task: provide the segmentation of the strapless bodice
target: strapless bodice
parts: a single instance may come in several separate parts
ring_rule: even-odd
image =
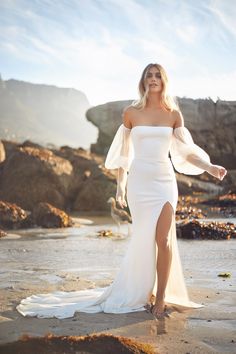
[[[171,143],[171,139],[173,132],[173,128],[168,126],[148,126],[141,125],[131,128],[131,137],[134,149],[134,159],[143,159],[157,161],[169,161],[168,155]]]

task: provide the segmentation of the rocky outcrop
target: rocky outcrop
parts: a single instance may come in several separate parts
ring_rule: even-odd
[[[216,197],[212,197],[202,202],[203,206],[204,204],[210,206],[211,206],[218,209],[218,211],[226,217],[236,217],[236,192],[232,191],[231,192],[224,195],[221,195]]]
[[[97,143],[91,144],[90,151],[98,154],[105,155],[107,152],[110,144],[118,127],[121,123],[121,115],[123,108],[129,105],[133,101],[118,101],[114,102],[111,102],[97,106],[91,108],[87,110],[86,115],[87,119],[95,125],[99,130]]]
[[[39,203],[38,205],[33,208],[32,215],[32,219],[36,225],[47,228],[52,228],[71,227],[73,224],[72,219],[64,211],[54,207],[48,203]]]
[[[23,209],[14,203],[10,203],[2,200],[0,200],[0,227],[4,229],[16,229],[32,227],[38,226],[46,228],[55,228],[68,227],[73,226],[73,222],[69,215],[62,210],[54,207],[48,203],[40,203],[35,205],[32,212],[27,211]],[[0,237],[6,235],[3,230],[0,229]]]
[[[3,141],[7,158],[0,166],[0,198],[8,202],[14,203],[27,210],[32,211],[37,204],[41,202],[49,203],[53,206],[68,212],[73,211],[93,211],[106,212],[110,210],[106,200],[115,194],[116,186],[115,177],[103,167],[103,158],[90,153],[82,148],[76,149],[66,146],[57,149],[49,150],[29,141],[19,145],[8,141]]]
[[[15,203],[22,208],[32,212],[38,203],[49,203],[54,208],[65,210],[67,213],[72,211],[98,213],[106,213],[111,210],[107,202],[110,197],[115,197],[116,191],[116,178],[115,171],[110,171],[104,168],[104,157],[80,148],[74,149],[68,146],[63,146],[59,149],[46,149],[31,141],[26,141],[22,144],[18,144],[8,141],[3,141],[4,148],[6,152],[6,158],[0,165],[0,198],[6,202]],[[179,193],[182,195],[192,194],[194,192],[217,195],[222,194],[235,189],[235,171],[229,171],[223,181],[219,181],[215,178],[207,174],[202,174],[198,179],[181,174],[176,174],[179,187]],[[36,221],[27,217],[24,221],[25,228],[32,226]]]
[[[107,202],[111,196],[115,196],[116,192],[116,183],[114,177],[110,176],[110,177],[101,172],[100,174],[93,178],[89,178],[82,183],[76,199],[72,208],[77,211],[90,211],[94,210],[102,212],[103,211],[108,211],[109,209]]]
[[[60,157],[54,155],[52,151],[45,149],[41,149],[30,147],[20,147],[13,151],[9,158],[5,161],[1,175],[0,196],[1,199],[18,204],[23,208],[31,211],[35,204],[46,201],[61,209],[66,208],[66,197],[69,191],[71,180],[71,176],[73,168],[69,161]]]
[[[208,180],[206,181],[199,179],[194,178],[193,176],[189,176],[182,174],[176,173],[176,177],[178,185],[178,190],[180,195],[184,195],[191,194],[194,189],[194,192],[201,192],[210,193],[214,195],[222,193],[224,190],[224,185],[227,189],[229,184],[225,184],[225,181],[221,181],[221,184],[218,183],[217,179],[212,176],[209,176]],[[222,182],[224,182],[223,186]]]
[[[215,221],[213,222],[200,222],[194,219],[191,221],[186,220],[181,223],[177,224],[177,237],[187,239],[199,239],[208,240],[206,239],[220,240],[225,239],[223,240],[236,239],[236,232],[234,223],[229,222],[225,223]]]
[[[143,343],[129,337],[117,336],[110,334],[102,333],[100,334],[92,334],[80,336],[57,336],[52,334],[48,334],[43,337],[34,337],[27,335],[23,336],[15,342],[0,344],[0,352],[6,354],[11,354],[15,353],[28,354],[33,352],[35,354],[50,354],[55,353],[59,354],[70,353],[111,353],[116,354],[120,353],[125,354],[137,353],[144,354],[152,354],[156,351],[152,345],[148,343]]]
[[[14,203],[9,203],[5,201],[0,200],[0,227],[4,229],[7,229],[20,228],[22,224],[27,218],[29,214],[29,213]]]
[[[67,201],[70,206],[71,210],[78,211],[92,211],[107,212],[109,208],[107,201],[109,197],[114,195],[116,191],[116,180],[114,176],[103,167],[103,159],[82,149],[73,149],[67,146],[66,146],[53,153],[69,160],[73,166],[73,177],[70,194]]]
[[[219,100],[215,102],[210,99],[200,99],[178,98],[179,105],[185,120],[185,126],[191,131],[194,141],[205,150],[210,155],[212,163],[224,165],[227,169],[236,169],[236,140],[235,136],[236,126],[236,101],[223,101]],[[131,100],[127,101],[121,101],[111,102],[91,108],[86,113],[87,119],[95,125],[99,130],[98,139],[96,143],[91,145],[91,151],[102,155],[106,154],[116,131],[122,120],[121,115],[123,108],[131,104]]]
[[[200,99],[196,100],[184,98],[179,99],[179,104],[184,116],[186,125],[190,130],[192,132],[193,138],[196,142],[198,144],[209,153],[212,163],[223,165],[228,169],[236,169],[236,141],[235,137],[236,125],[236,101],[223,101],[219,100],[215,102],[210,99]]]

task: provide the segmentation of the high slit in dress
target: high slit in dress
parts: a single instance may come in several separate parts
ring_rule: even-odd
[[[209,155],[204,150],[194,143],[189,130],[185,127],[174,128],[167,126],[136,126],[129,130],[121,123],[115,135],[106,157],[105,166],[110,169],[123,168],[127,173],[127,200],[132,218],[132,233],[127,245],[127,249],[118,271],[113,281],[109,286],[70,292],[58,291],[51,293],[34,295],[22,300],[17,309],[23,316],[36,316],[42,318],[48,318],[52,317],[63,318],[72,317],[76,311],[91,313],[101,312],[112,313],[125,313],[145,310],[152,294],[156,294],[158,281],[156,271],[156,265],[158,253],[158,249],[155,237],[157,222],[163,207],[166,203],[170,203],[173,210],[171,226],[168,235],[168,241],[172,250],[172,257],[170,269],[165,295],[165,302],[191,308],[197,308],[205,306],[194,302],[189,299],[185,282],[177,243],[175,215],[178,198],[178,191],[174,168],[179,172],[192,175],[201,174],[211,166]]]

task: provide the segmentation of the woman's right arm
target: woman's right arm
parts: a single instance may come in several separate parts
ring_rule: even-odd
[[[116,200],[120,206],[122,208],[127,206],[126,199],[125,201],[126,191],[127,177],[128,171],[121,167],[118,169],[117,176],[117,185]],[[130,132],[132,127],[130,119],[130,110],[128,106],[126,109],[125,107],[122,113],[122,122],[125,128],[123,145],[122,147],[124,156],[128,156],[130,153],[129,148],[130,150]]]

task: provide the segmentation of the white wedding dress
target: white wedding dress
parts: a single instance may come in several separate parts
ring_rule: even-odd
[[[51,293],[34,295],[22,300],[17,309],[23,316],[36,316],[42,318],[48,318],[52,317],[63,318],[72,317],[76,311],[91,313],[101,312],[112,313],[125,313],[146,310],[145,305],[149,302],[151,294],[156,294],[157,287],[156,264],[158,251],[155,236],[157,220],[165,203],[169,202],[173,209],[172,223],[168,237],[172,250],[172,261],[165,296],[165,302],[192,308],[202,307],[203,305],[192,302],[188,296],[179,255],[176,233],[175,214],[178,197],[177,183],[172,163],[177,171],[185,174],[196,175],[208,170],[211,165],[209,155],[193,142],[192,136],[186,127],[173,128],[168,126],[136,126],[130,129],[121,124],[116,133],[107,155],[105,163],[105,168],[112,169],[123,167],[127,177],[127,199],[132,218],[132,232],[124,258],[113,282],[107,287],[68,292],[59,291]],[[169,151],[171,156],[171,161],[169,157]]]

